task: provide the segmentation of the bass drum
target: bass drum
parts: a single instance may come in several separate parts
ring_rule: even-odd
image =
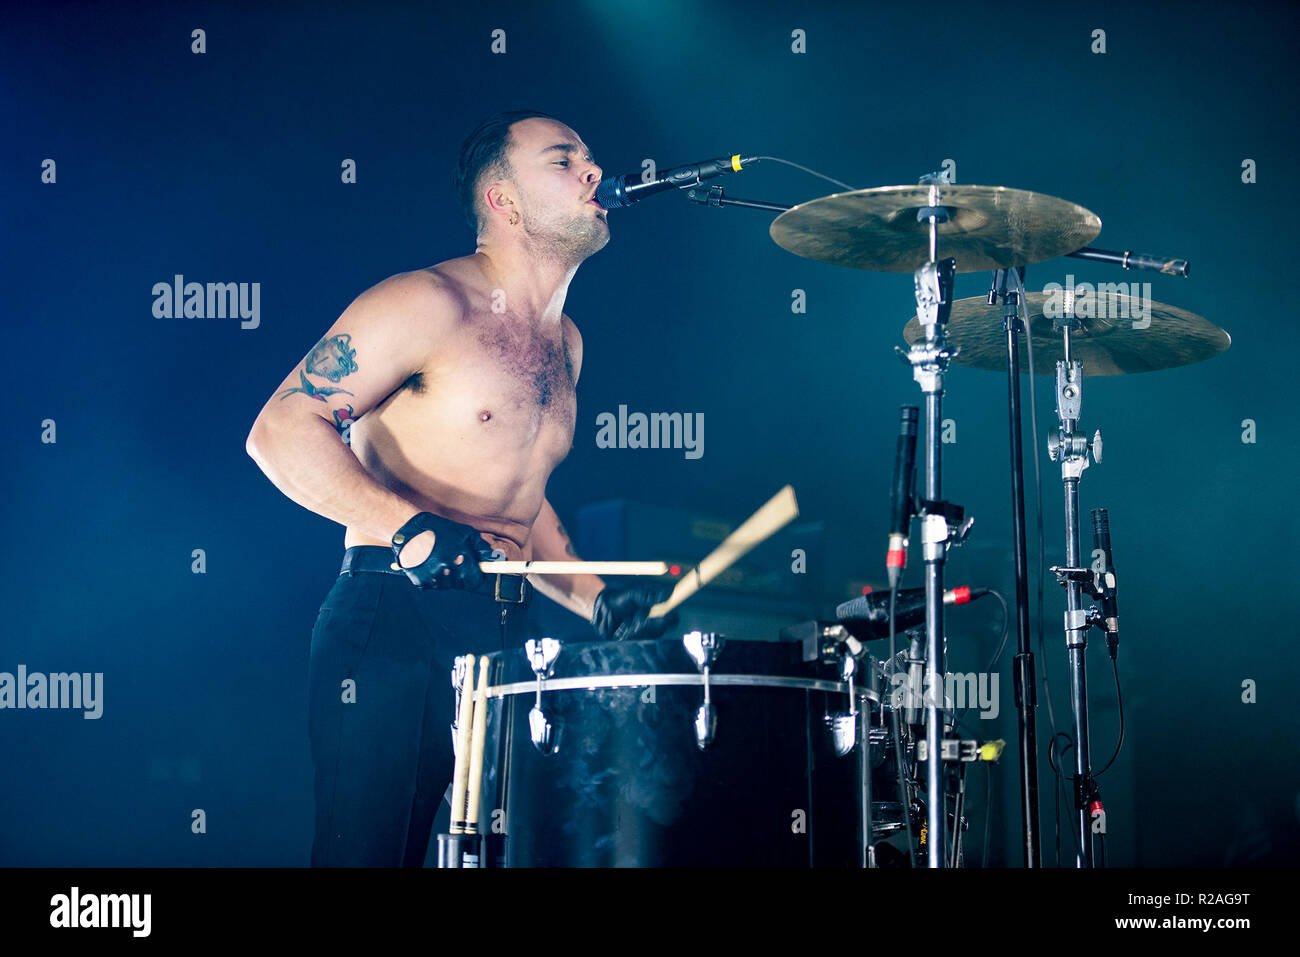
[[[689,637],[669,640],[566,644],[558,650],[540,687],[535,667],[548,670],[537,642],[532,661],[523,649],[491,654],[480,814],[485,832],[505,837],[490,841],[492,864],[519,867],[859,867],[861,826],[860,740],[876,691],[857,688],[857,732],[845,727],[850,698],[836,666],[802,661],[799,644],[719,639],[707,681],[688,649]],[[838,754],[832,727],[838,724],[842,746],[854,745],[847,754]]]

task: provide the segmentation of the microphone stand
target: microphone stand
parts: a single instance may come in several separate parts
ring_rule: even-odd
[[[1010,451],[1015,583],[1015,609],[1017,618],[1018,652],[1014,660],[1014,684],[1018,718],[1024,863],[1027,868],[1040,868],[1038,785],[1035,711],[1036,705],[1036,675],[1031,643],[1028,590],[1028,567],[1024,507],[1020,374],[1018,355],[1018,336],[1025,331],[1019,315],[1019,292],[1007,289],[1007,270],[996,269],[987,302],[992,306],[1001,298],[1003,309],[1002,327],[1006,337],[1007,355]],[[1024,268],[1019,268],[1019,288],[1023,288]]]

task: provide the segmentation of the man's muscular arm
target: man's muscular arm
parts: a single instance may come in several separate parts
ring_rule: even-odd
[[[372,479],[340,436],[341,428],[382,402],[419,368],[437,341],[456,322],[462,307],[457,296],[425,273],[416,272],[390,277],[359,296],[267,401],[247,437],[246,450],[275,486],[296,503],[338,523],[357,527],[368,536],[386,541],[420,509]],[[432,534],[422,533],[402,552],[402,563],[408,566],[422,561],[430,553]]]
[[[588,621],[592,619],[594,599],[605,587],[603,580],[596,575],[534,575],[529,577],[530,583],[544,595]],[[530,540],[533,560],[558,561],[574,561],[579,560],[567,533],[548,500],[544,500],[541,510],[534,524]]]

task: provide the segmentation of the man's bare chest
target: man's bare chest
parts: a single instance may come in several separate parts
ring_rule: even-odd
[[[432,354],[423,371],[410,377],[400,390],[404,398],[427,409],[427,413],[458,429],[480,427],[505,439],[505,433],[517,433],[520,441],[548,440],[546,444],[564,445],[564,452],[572,440],[576,411],[576,398],[573,363],[560,329],[552,336],[513,326],[493,316],[489,320],[465,323],[457,335]]]
[[[544,414],[563,414],[573,406],[575,394],[574,369],[562,332],[559,328],[551,335],[530,330],[519,330],[503,322],[489,320],[480,321],[467,329],[460,340],[465,369],[473,369],[490,380],[504,392],[511,392],[525,407],[534,407]]]

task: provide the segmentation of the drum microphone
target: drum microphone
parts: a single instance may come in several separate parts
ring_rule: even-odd
[[[900,425],[896,448],[896,454],[891,494],[890,526],[886,562],[889,587],[895,590],[906,564],[909,527],[913,510],[913,494],[917,429],[919,410],[916,406],[902,406],[900,410]]]
[[[1097,508],[1092,510],[1094,550],[1102,553],[1104,570],[1098,577],[1098,588],[1103,622],[1107,638],[1108,651],[1112,659],[1116,659],[1119,637],[1117,603],[1117,586],[1112,557],[1108,513],[1106,508]]]
[[[889,624],[889,591],[869,593],[841,604],[836,608],[836,617],[856,639],[866,640],[888,637]],[[896,631],[904,631],[923,623],[925,619],[925,588],[919,587],[898,591],[895,612]],[[989,593],[990,589],[963,586],[943,592],[944,605],[965,604]]]
[[[625,208],[648,196],[674,189],[686,188],[723,174],[741,170],[747,164],[757,161],[759,157],[735,155],[705,160],[691,165],[675,167],[659,173],[647,182],[641,173],[631,173],[604,179],[599,183],[594,196],[595,201],[606,210]]]

